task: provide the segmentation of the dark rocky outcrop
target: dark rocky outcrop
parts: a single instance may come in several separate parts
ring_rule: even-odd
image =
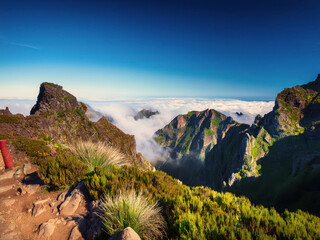
[[[135,121],[136,120],[147,118],[150,118],[151,116],[159,114],[159,111],[155,111],[148,109],[150,110],[146,109],[143,109],[137,113],[134,117]]]
[[[67,111],[77,108],[81,109],[83,106],[77,100],[73,95],[64,90],[63,91],[63,87],[52,83],[42,83],[40,87],[40,91],[38,96],[36,105],[32,108],[30,114],[33,115],[38,115],[41,113],[52,111],[56,112]]]

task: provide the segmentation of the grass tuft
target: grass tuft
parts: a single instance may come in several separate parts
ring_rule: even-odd
[[[165,234],[166,223],[161,213],[161,208],[157,206],[157,202],[150,203],[148,198],[142,196],[142,193],[137,194],[134,190],[119,192],[119,194],[112,197],[105,194],[102,199],[101,210],[103,212],[101,216],[106,232],[111,235],[123,230],[128,227],[130,227],[143,239],[162,239]]]
[[[86,142],[79,142],[70,147],[70,149],[77,158],[83,163],[87,166],[89,171],[94,171],[95,167],[100,167],[107,168],[112,165],[121,166],[128,163],[128,162],[124,154],[121,153],[118,149],[106,144],[101,142],[95,143],[90,141]]]

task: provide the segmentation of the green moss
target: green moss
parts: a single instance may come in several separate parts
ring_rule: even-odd
[[[25,138],[25,137],[20,136],[11,140],[12,144],[14,145],[17,150],[24,151],[28,157],[33,157],[36,159],[41,159],[50,156],[51,150],[48,146],[46,142],[41,140],[37,140]]]
[[[47,85],[54,87],[59,87],[59,85],[53,83],[45,82],[42,84]]]
[[[195,112],[197,111],[191,111],[186,114],[182,116],[187,117],[189,118],[197,113]]]
[[[215,132],[210,128],[208,129],[207,127],[205,130],[205,135],[215,135]]]
[[[67,100],[71,99],[71,95],[67,95],[69,96],[64,97],[64,101],[69,101]]]
[[[217,126],[217,128],[220,124],[222,120],[221,120],[220,116],[216,115],[217,116],[212,119],[211,118],[211,122],[213,126]]]
[[[20,123],[22,122],[22,118],[15,116],[4,115],[0,115],[0,123],[10,123],[15,124]]]
[[[156,136],[158,137],[155,137],[155,141],[160,145],[162,145],[165,141],[164,137],[160,136]]]

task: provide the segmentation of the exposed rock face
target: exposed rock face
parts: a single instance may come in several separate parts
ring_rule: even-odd
[[[172,149],[174,158],[180,158],[193,153],[194,156],[203,160],[205,158],[205,154],[210,151],[224,132],[224,130],[233,120],[218,112],[212,109],[208,109],[201,112],[190,112],[187,114],[178,116],[162,129],[158,130],[155,135],[155,139],[162,147],[166,147]]]
[[[62,86],[57,85],[52,83],[42,83],[40,87],[40,91],[38,97],[36,105],[32,108],[30,113],[31,115],[35,114],[38,115],[41,113],[50,111],[59,112],[66,110],[66,111],[71,110],[74,108],[80,108],[82,107],[75,97],[63,89]]]
[[[275,206],[282,210],[290,205],[292,210],[302,208],[319,215],[319,205],[315,199],[320,196],[320,189],[314,183],[319,181],[320,159],[320,75],[316,80],[304,85],[285,89],[277,95],[274,109],[263,117],[257,116],[253,125],[240,127],[236,125],[230,128],[226,133],[225,138],[218,142],[208,154],[205,163],[205,168],[208,185],[221,190],[225,185],[231,191],[251,197],[252,201],[270,206]],[[305,201],[312,201],[307,205],[300,205]],[[309,199],[312,191],[313,200]]]
[[[0,115],[5,115],[12,116],[12,114],[7,106],[4,110],[0,109]]]
[[[240,124],[229,118],[223,117],[216,128],[206,122],[209,115],[211,119],[215,110],[207,110],[203,112],[192,112],[186,115],[179,115],[168,125],[157,132],[157,142],[162,146],[171,148],[177,156],[184,154],[188,157],[194,152],[204,154],[200,149],[209,149],[206,155],[203,169],[195,174],[201,179],[204,175],[205,180],[200,181],[202,185],[206,185],[218,190],[225,188],[236,193],[249,196],[252,201],[270,206],[274,205],[281,210],[289,205],[284,203],[290,202],[291,210],[302,208],[320,216],[319,206],[320,188],[315,182],[320,182],[320,74],[316,80],[304,85],[285,89],[276,96],[274,109],[264,116],[257,116],[253,125]],[[203,137],[203,129],[209,127],[213,133],[207,143]],[[194,179],[191,185],[197,184],[198,179]],[[308,200],[310,204],[301,204]],[[182,164],[189,163],[181,161]]]
[[[285,89],[277,95],[274,109],[263,117],[258,115],[255,120],[255,122],[252,126],[248,126],[243,129],[236,130],[237,135],[231,134],[235,131],[228,131],[227,136],[231,135],[218,143],[215,148],[208,154],[206,161],[206,165],[210,172],[209,176],[209,181],[218,189],[223,186],[223,180],[230,186],[238,179],[260,175],[259,171],[260,167],[257,161],[267,155],[271,146],[276,141],[289,136],[297,136],[302,134],[308,130],[310,135],[314,136],[315,130],[319,127],[320,117],[320,99],[318,90],[320,85],[320,76],[315,81],[305,85]]]
[[[150,118],[151,116],[159,114],[159,111],[153,111],[150,109],[151,110],[145,109],[143,109],[137,113],[134,117],[135,121],[136,120],[147,118]]]

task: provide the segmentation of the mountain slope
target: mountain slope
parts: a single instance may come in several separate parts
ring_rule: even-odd
[[[282,211],[286,206],[292,210],[299,208],[309,211],[320,216],[320,192],[319,185],[315,183],[320,181],[320,74],[316,80],[304,85],[285,89],[276,96],[274,109],[263,117],[258,115],[251,126],[238,123],[225,117],[221,120],[219,127],[215,128],[211,125],[203,125],[206,121],[196,121],[198,116],[204,116],[206,111],[190,113],[186,115],[180,115],[164,128],[158,131],[156,140],[163,146],[173,149],[173,155],[184,154],[185,158],[193,158],[191,149],[201,157],[207,152],[202,170],[193,173],[193,182],[187,182],[191,185],[201,183],[218,190],[226,190],[248,196],[256,203],[262,203],[267,206],[275,206]],[[213,132],[211,138],[204,144],[200,144],[203,140],[204,126],[209,126]],[[181,164],[190,164],[187,162],[181,162],[179,168],[183,169],[188,167]],[[201,146],[192,148],[190,146]]]
[[[61,86],[50,83],[44,83],[40,85],[40,90],[37,102],[31,111],[31,115],[26,117],[19,115],[14,116],[10,115],[6,115],[0,116],[0,135],[13,141],[20,137],[41,141],[45,144],[58,143],[69,144],[81,140],[102,141],[119,148],[119,150],[125,154],[132,164],[137,165],[144,169],[150,169],[151,165],[141,154],[136,152],[136,144],[134,136],[124,133],[114,125],[107,120],[104,116],[97,122],[93,122],[86,116],[87,106],[83,103],[77,101],[76,97],[64,90]]]
[[[262,203],[267,206],[274,206],[281,210],[288,208],[292,210],[299,208],[309,211],[320,216],[320,206],[319,202],[320,194],[319,184],[314,184],[320,180],[320,125],[319,90],[320,76],[316,80],[307,84],[286,89],[277,95],[274,110],[262,117],[257,117],[255,124],[245,130],[245,135],[218,143],[207,156],[205,164],[207,184],[221,190],[226,185],[230,191],[248,196],[256,203]],[[230,142],[236,142],[234,149],[227,148]],[[228,155],[239,156],[233,158]]]
[[[204,160],[205,154],[211,150],[213,146],[217,143],[217,139],[222,135],[224,128],[234,120],[228,118],[224,115],[212,109],[211,110],[207,109],[207,110],[199,112],[194,111],[184,115],[180,115],[175,118],[166,126],[155,133],[155,139],[161,146],[172,150],[173,158],[181,158],[191,154],[195,157]]]

